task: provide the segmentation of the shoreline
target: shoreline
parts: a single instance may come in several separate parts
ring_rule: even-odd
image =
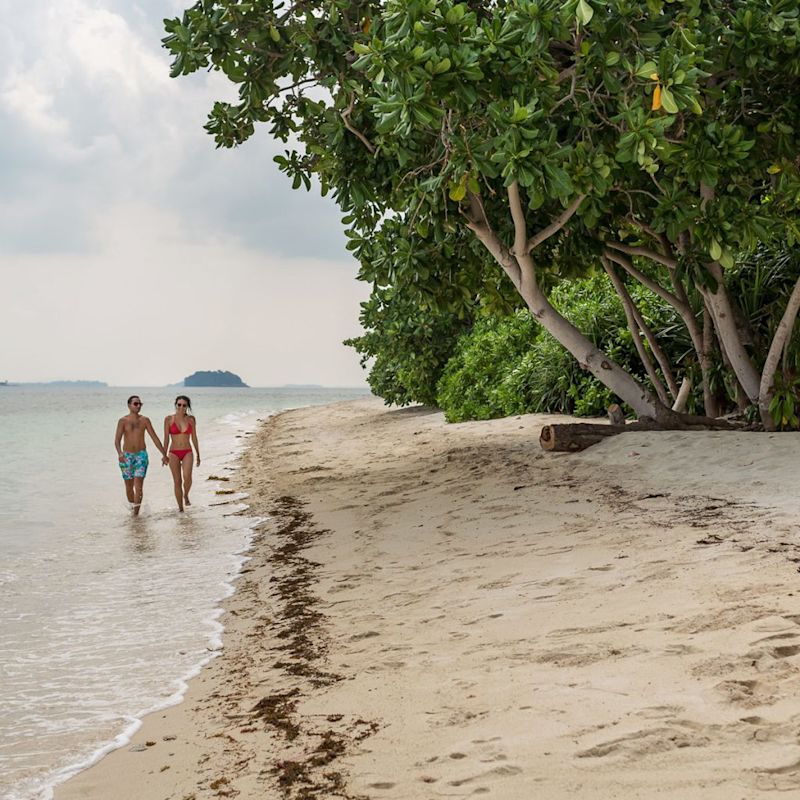
[[[543,454],[536,440],[544,415],[448,426],[430,409],[389,410],[375,399],[284,412],[268,420],[250,441],[236,478],[255,515],[273,517],[254,532],[251,552],[224,607],[225,647],[191,682],[182,704],[148,716],[129,744],[55,789],[55,798],[293,798],[301,788],[310,797],[428,798],[439,794],[564,797],[759,797],[800,786],[799,748],[790,721],[799,716],[800,592],[794,593],[797,515],[788,493],[799,463],[787,439],[742,439],[740,434],[627,434],[579,454]],[[769,471],[778,477],[765,487],[756,485]]]
[[[131,744],[131,740],[149,718],[183,703],[190,685],[212,661],[219,657],[222,651],[225,626],[219,621],[225,614],[225,602],[235,594],[237,581],[248,560],[256,528],[264,521],[250,513],[242,493],[228,489],[229,483],[237,481],[238,464],[247,448],[246,440],[257,432],[258,427],[277,412],[270,412],[258,419],[251,413],[231,412],[223,417],[214,433],[217,437],[232,421],[239,423],[243,417],[251,417],[250,428],[238,428],[238,433],[227,433],[234,438],[225,446],[234,448],[224,453],[217,453],[204,463],[211,466],[211,474],[200,478],[202,486],[195,491],[211,492],[209,507],[229,506],[238,510],[230,512],[219,511],[220,517],[241,516],[250,521],[241,528],[248,532],[245,543],[238,549],[226,553],[232,564],[231,574],[220,583],[220,594],[201,622],[202,630],[206,632],[204,654],[184,672],[168,683],[174,690],[171,694],[157,698],[149,708],[125,716],[125,726],[117,735],[103,743],[81,760],[68,764],[41,778],[36,797],[52,798],[63,785],[100,763],[105,757]],[[189,520],[192,515],[191,509],[184,519]],[[152,512],[140,519],[147,521]],[[230,497],[216,497],[230,494]]]

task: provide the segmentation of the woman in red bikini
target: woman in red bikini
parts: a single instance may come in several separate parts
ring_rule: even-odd
[[[175,414],[166,416],[164,423],[164,444],[169,456],[169,464],[174,480],[174,489],[179,511],[184,512],[184,505],[190,505],[189,494],[192,484],[193,458],[192,444],[196,455],[196,464],[199,468],[201,462],[197,434],[197,425],[195,417],[191,415],[191,404],[188,396],[180,395],[175,400]]]

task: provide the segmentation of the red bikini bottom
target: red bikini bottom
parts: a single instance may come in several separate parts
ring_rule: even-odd
[[[171,449],[169,452],[177,457],[181,462],[185,457],[186,455],[191,453],[193,451],[190,449]]]

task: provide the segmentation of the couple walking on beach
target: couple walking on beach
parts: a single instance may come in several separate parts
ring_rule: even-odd
[[[201,462],[198,443],[196,418],[191,414],[191,401],[186,395],[179,395],[175,401],[175,413],[165,417],[163,446],[149,419],[141,414],[142,400],[138,395],[132,395],[127,401],[129,413],[118,421],[115,438],[115,443],[127,497],[134,515],[139,515],[143,496],[143,484],[149,463],[144,434],[148,433],[162,455],[162,465],[169,465],[173,478],[175,495],[179,511],[183,513],[185,505],[190,505],[189,494],[192,485],[193,447],[198,468]]]

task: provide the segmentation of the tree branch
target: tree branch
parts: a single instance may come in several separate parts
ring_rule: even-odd
[[[525,252],[529,253],[546,240],[563,228],[566,224],[576,212],[586,195],[580,193],[570,205],[554,222],[547,226],[536,234],[527,242],[527,246]]]
[[[629,274],[676,309],[683,314],[686,310],[680,300],[674,295],[664,288],[656,281],[648,277],[634,266],[631,260],[621,253],[611,250],[605,250],[606,257],[623,267]]]
[[[633,215],[626,218],[632,225],[648,235],[654,240],[659,242],[665,255],[674,258],[674,251],[670,242],[666,235],[662,232],[658,232],[649,225],[637,219]]]
[[[770,429],[770,422],[774,430],[774,423],[769,412],[769,408],[774,392],[774,383],[775,375],[784,346],[789,340],[800,306],[800,277],[795,284],[784,312],[773,337],[762,372],[759,395],[759,408],[765,428]]]
[[[363,143],[370,153],[374,155],[376,151],[376,149],[363,133],[353,126],[349,118],[354,108],[355,96],[351,95],[350,103],[347,109],[340,114],[346,128],[352,133]]]
[[[515,255],[520,255],[525,252],[527,241],[527,237],[525,215],[521,199],[518,182],[516,180],[507,187],[507,191],[510,209],[515,231],[514,250]]]
[[[678,264],[677,260],[668,256],[646,247],[638,246],[633,247],[614,241],[606,241],[605,244],[610,247],[632,256],[642,256],[648,258],[661,264],[672,270],[677,268]]]
[[[507,189],[509,204],[515,231],[515,237],[513,251],[520,272],[521,284],[532,285],[535,280],[534,265],[527,249],[527,233],[524,209],[522,203],[518,182],[515,180]]]
[[[577,77],[575,68],[572,68],[571,85],[570,92],[566,95],[553,106],[550,113],[554,111],[564,104],[575,98],[576,83]],[[569,70],[564,70],[559,77],[558,81],[559,83],[562,77]]]
[[[651,359],[641,339],[640,330],[643,332],[640,320],[641,315],[637,315],[638,311],[623,282],[609,260],[605,255],[601,255],[601,260],[608,276],[621,301],[630,333],[631,333],[636,350],[660,401],[665,405],[669,404],[666,390],[656,371]]]
[[[518,263],[512,254],[499,238],[489,223],[480,196],[468,191],[467,197],[469,204],[469,210],[461,208],[461,212],[467,221],[467,226],[477,237],[507,274],[518,292],[521,288],[522,272]]]

